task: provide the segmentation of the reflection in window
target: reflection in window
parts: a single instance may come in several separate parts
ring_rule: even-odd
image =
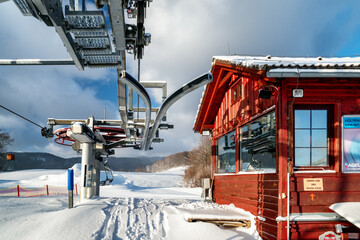
[[[294,114],[295,118],[294,122],[295,155],[295,166],[328,166],[328,133],[327,122],[328,110],[295,110]]]
[[[250,171],[270,169],[275,169],[276,150],[276,146],[275,142],[276,138],[275,131],[275,114],[276,113],[272,112],[256,120],[245,126],[241,129],[240,148],[240,157],[242,164],[241,171]]]
[[[233,131],[222,137],[218,140],[218,148],[217,146],[218,154],[218,167],[217,172],[221,173],[228,172],[235,172],[235,161],[236,157],[235,150],[235,131]]]

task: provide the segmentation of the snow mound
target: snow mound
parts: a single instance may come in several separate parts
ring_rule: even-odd
[[[81,163],[77,163],[75,164],[70,168],[73,169],[74,173],[74,177],[80,177],[81,175]]]
[[[200,201],[201,188],[183,188],[179,183],[182,179],[185,168],[181,167],[162,172],[149,173],[114,172],[114,185],[100,187],[100,197],[89,199],[79,203],[76,195],[74,200],[75,206],[72,210],[67,208],[68,196],[20,197],[0,197],[0,239],[16,240],[29,239],[80,239],[133,239],[140,240],[155,239],[164,240],[169,239],[173,240],[194,239],[224,239],[251,240],[260,239],[253,222],[254,217],[250,214],[231,205],[226,206]],[[0,173],[0,188],[11,187],[24,184],[35,186],[43,186],[48,183],[67,186],[67,170],[28,170]],[[237,228],[225,229],[210,223],[200,222],[187,222],[187,218],[204,216],[211,217],[217,216],[223,218],[227,217],[251,220],[251,228]],[[78,164],[73,166],[74,171],[80,173],[81,166]],[[80,181],[80,175],[74,181]],[[101,177],[105,177],[103,171]]]
[[[229,205],[220,205],[212,203],[204,202],[195,202],[191,203],[186,203],[176,207],[183,215],[187,219],[196,218],[215,219],[219,219],[228,220],[232,219],[237,220],[253,220],[254,217],[251,213],[235,207],[233,204]]]

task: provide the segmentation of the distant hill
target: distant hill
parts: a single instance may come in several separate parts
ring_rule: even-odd
[[[76,163],[81,163],[81,156],[72,158],[63,158],[49,153],[33,152],[12,152],[12,154],[15,154],[15,170],[36,169],[66,169],[72,167]],[[120,158],[114,157],[109,157],[109,165],[112,170],[119,171],[134,171],[138,168],[145,168],[162,158],[160,157],[135,157],[137,158],[125,157]],[[0,169],[2,169],[1,165]]]
[[[161,160],[154,162],[152,165],[146,166],[146,172],[155,172],[164,171],[171,168],[188,165],[188,160],[189,152],[187,151],[183,151],[185,152],[176,153],[164,158]]]

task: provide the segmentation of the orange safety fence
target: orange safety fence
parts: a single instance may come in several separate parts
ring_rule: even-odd
[[[0,188],[0,197],[2,196],[33,197],[40,196],[61,195],[67,195],[68,193],[68,188],[65,186],[56,186],[46,185],[42,187],[21,187],[20,185],[16,185],[18,186],[7,188]],[[76,185],[75,183],[74,191],[74,195],[78,195],[77,183]]]

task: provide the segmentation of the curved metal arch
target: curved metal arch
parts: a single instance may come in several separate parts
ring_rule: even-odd
[[[187,94],[208,83],[212,81],[214,79],[213,78],[212,74],[208,72],[183,85],[183,86],[173,93],[167,98],[166,98],[161,106],[157,115],[151,128],[149,136],[145,141],[145,151],[150,149],[151,144],[159,127],[161,121],[163,117],[166,113],[167,111],[172,105],[174,103]]]
[[[145,88],[135,79],[129,74],[125,71],[120,72],[120,81],[122,81],[136,91],[136,93],[140,96],[143,101],[145,105],[145,111],[146,115],[145,120],[145,125],[143,134],[142,138],[142,142],[140,148],[141,150],[144,149],[146,141],[148,138],[149,129],[150,125],[151,117],[151,101],[149,96]]]

